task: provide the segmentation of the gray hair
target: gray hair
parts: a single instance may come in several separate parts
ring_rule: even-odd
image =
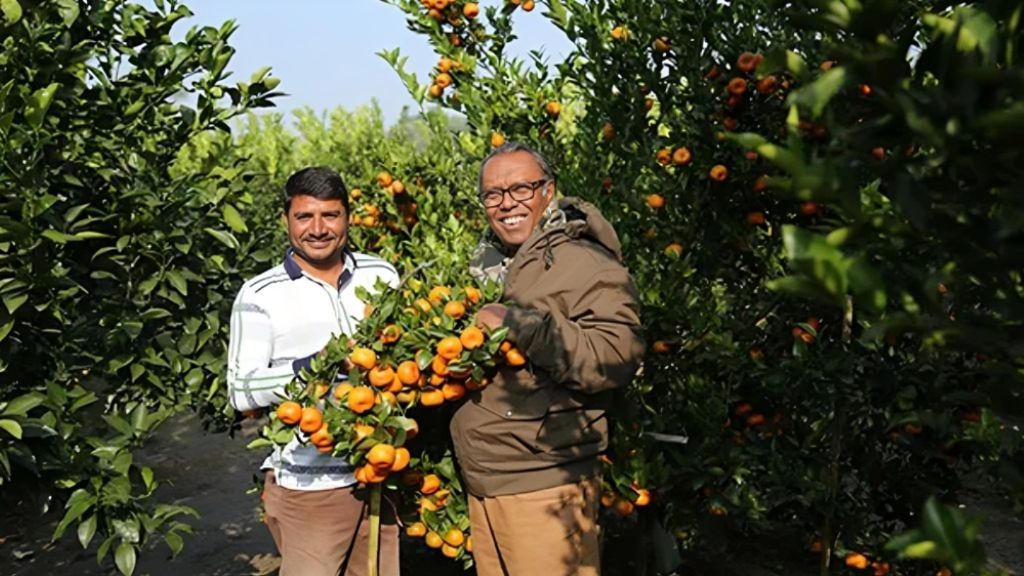
[[[484,170],[489,161],[495,157],[506,154],[518,152],[524,152],[528,154],[533,158],[544,174],[545,178],[552,183],[555,179],[555,175],[546,159],[537,151],[533,148],[525,144],[512,141],[508,141],[492,151],[485,157],[480,166],[478,178],[478,194],[482,192],[482,181]]]

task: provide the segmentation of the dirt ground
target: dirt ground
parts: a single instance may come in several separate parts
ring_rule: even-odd
[[[258,518],[257,497],[246,493],[265,454],[244,448],[256,432],[256,424],[250,421],[236,437],[204,432],[195,417],[183,416],[168,422],[138,458],[153,468],[161,482],[160,498],[192,506],[202,517],[191,522],[195,530],[180,556],[171,561],[167,547],[158,539],[140,559],[136,573],[141,576],[231,576],[276,574],[279,563],[271,537]],[[0,576],[103,575],[115,573],[109,559],[103,568],[96,563],[94,550],[82,552],[72,529],[62,541],[54,545],[48,541],[61,514],[54,510],[41,519],[26,510],[5,510],[0,518]],[[986,514],[986,544],[993,561],[1015,574],[1024,575],[1024,520],[1014,515],[1008,501],[979,478],[963,496],[967,511]],[[690,558],[675,574],[689,576],[756,576],[817,574],[812,560],[804,565],[766,566],[750,562],[755,555],[744,554],[743,559],[733,555],[710,562]],[[634,576],[640,569],[636,552],[641,535],[634,523],[610,525],[603,562],[605,576]],[[463,574],[453,563],[418,545],[403,545],[403,575],[454,576]]]

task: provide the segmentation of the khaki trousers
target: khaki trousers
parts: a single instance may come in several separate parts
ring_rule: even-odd
[[[597,520],[599,507],[600,479],[588,479],[580,482],[522,494],[480,498],[469,495],[469,510],[473,543],[473,558],[478,576],[600,576],[599,526]]]
[[[368,492],[350,487],[318,491],[304,491],[285,489],[276,484],[272,471],[267,473],[263,495],[266,523],[282,557],[280,576],[366,576],[368,572],[369,515]],[[382,504],[382,513],[379,554],[380,576],[399,576],[398,527],[390,505],[385,500]]]

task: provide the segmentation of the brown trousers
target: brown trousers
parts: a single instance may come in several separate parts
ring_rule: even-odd
[[[282,558],[279,576],[366,576],[368,572],[369,514],[368,493],[353,487],[316,491],[303,491],[286,489],[277,485],[272,472],[268,472],[263,495],[266,522]],[[399,529],[389,504],[385,501],[382,505],[382,516],[378,559],[381,576],[399,576]]]
[[[473,557],[478,576],[600,576],[599,526],[597,522],[601,484],[599,479],[588,479],[580,482],[522,494],[480,498],[469,495],[469,508],[473,545]]]

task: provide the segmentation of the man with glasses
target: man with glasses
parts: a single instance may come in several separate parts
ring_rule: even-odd
[[[452,417],[451,432],[469,496],[475,563],[479,575],[599,575],[600,567],[598,513],[601,484],[599,455],[608,447],[608,424],[605,412],[613,390],[628,384],[643,353],[636,288],[621,259],[621,247],[614,229],[592,205],[576,198],[555,199],[555,178],[546,160],[530,147],[509,142],[494,150],[481,165],[478,194],[490,226],[475,253],[470,270],[476,275],[504,283],[503,303],[486,305],[477,313],[476,323],[487,328],[509,327],[508,338],[529,360],[527,367],[502,366],[490,385],[472,393]]]

